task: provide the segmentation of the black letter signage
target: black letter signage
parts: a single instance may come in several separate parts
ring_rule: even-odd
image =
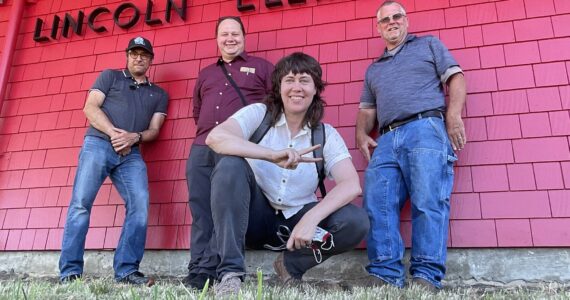
[[[151,0],[147,0],[147,6],[145,18],[145,23],[150,26],[163,24],[161,23],[163,22],[159,19],[152,19],[152,13],[153,3]]]
[[[182,20],[186,21],[186,0],[182,0],[181,7],[182,5],[181,9],[174,4],[173,0],[167,0],[166,7],[166,13],[165,17],[166,21],[170,23],[171,15],[171,11],[173,7]]]
[[[91,13],[88,18],[88,26],[94,31],[99,33],[102,32],[106,32],[107,28],[104,26],[95,27],[94,23],[97,16],[103,13],[110,13],[110,10],[104,7],[100,7],[91,12]]]
[[[116,25],[124,29],[128,29],[136,24],[140,17],[140,12],[136,6],[133,4],[128,2],[122,4],[118,7],[114,13],[113,18]],[[134,10],[134,14],[131,19],[131,20],[126,23],[121,23],[119,18],[120,18],[121,13],[125,10],[130,8]]]
[[[79,11],[78,14],[77,20],[76,20],[68,13],[66,13],[64,20],[62,31],[62,35],[67,38],[68,36],[69,28],[72,27],[74,32],[78,35],[81,35],[82,31],[82,27],[83,23],[84,15],[83,11]]]
[[[242,0],[237,0],[237,7],[238,11],[242,12],[246,11],[255,10],[255,6],[252,4],[248,4],[244,5],[242,4]]]
[[[238,11],[243,12],[255,10],[255,5],[251,4],[245,4],[247,5],[242,4],[242,0],[237,0],[237,7]],[[283,1],[281,0],[265,0],[265,6],[268,8],[278,7],[279,6],[283,6]],[[306,0],[288,0],[289,5],[290,4],[299,4],[306,3]]]

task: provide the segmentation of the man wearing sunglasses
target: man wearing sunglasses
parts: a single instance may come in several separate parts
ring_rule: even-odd
[[[149,201],[147,170],[139,149],[139,144],[156,139],[166,116],[168,96],[164,90],[149,81],[146,75],[154,55],[151,43],[143,37],[138,37],[131,39],[126,50],[127,68],[122,70],[106,70],[101,73],[90,90],[83,110],[90,124],[85,136],[81,150],[63,236],[62,248],[59,264],[61,282],[70,282],[82,277],[84,264],[83,257],[91,210],[99,189],[108,176],[125,203],[126,212],[121,235],[115,253],[113,265],[116,281],[123,283],[152,286],[155,281],[139,272],[139,265],[143,257],[146,238]]]
[[[220,18],[217,22],[215,36],[220,55],[216,62],[202,69],[195,84],[192,102],[193,106],[193,116],[197,126],[195,139],[191,148],[186,167],[186,176],[189,194],[189,203],[192,215],[189,272],[188,276],[184,279],[184,284],[195,289],[202,289],[208,280],[210,285],[217,278],[216,269],[220,261],[217,253],[211,207],[210,203],[211,189],[210,177],[214,168],[221,157],[209,148],[205,142],[207,136],[212,129],[223,122],[241,108],[249,104],[262,101],[271,89],[271,74],[273,70],[273,65],[264,59],[247,54],[245,50],[245,30],[240,17],[226,16]]]
[[[409,271],[413,279],[412,283],[434,291],[439,289],[446,270],[445,265],[449,215],[449,203],[453,182],[453,164],[457,157],[454,152],[463,149],[466,142],[465,131],[461,115],[466,98],[466,88],[463,74],[458,64],[443,44],[433,36],[418,37],[407,33],[409,22],[404,6],[394,1],[385,1],[377,11],[377,28],[386,45],[384,52],[367,70],[357,119],[356,138],[359,149],[369,162],[365,175],[364,204],[369,216],[371,228],[367,242],[369,283],[373,285],[391,284],[403,288],[405,281],[405,273],[402,261],[405,249],[400,232],[400,212],[409,196],[411,203],[412,245]],[[375,140],[368,135],[374,127],[378,121],[379,137]],[[445,100],[445,86],[449,95],[449,104]]]

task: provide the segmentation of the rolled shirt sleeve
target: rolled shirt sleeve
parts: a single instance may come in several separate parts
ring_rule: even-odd
[[[454,75],[458,73],[463,73],[462,69],[458,66],[453,66],[449,68],[448,68],[444,74],[440,76],[440,79],[443,84],[446,84],[449,78]]]
[[[94,91],[98,91],[102,93],[103,93],[106,97],[113,84],[115,77],[115,76],[112,70],[107,69],[100,73],[92,87],[90,88],[89,92]]]

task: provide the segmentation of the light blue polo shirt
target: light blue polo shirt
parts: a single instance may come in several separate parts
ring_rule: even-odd
[[[363,90],[360,101],[360,108],[377,108],[377,117],[381,128],[396,121],[406,119],[418,113],[434,109],[445,110],[445,99],[443,84],[455,73],[462,72],[458,64],[440,40],[432,36],[417,37],[413,35],[408,35],[400,47],[391,51],[385,50],[383,55],[367,68]]]

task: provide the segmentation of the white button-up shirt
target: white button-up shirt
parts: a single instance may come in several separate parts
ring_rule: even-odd
[[[294,170],[282,168],[275,164],[264,160],[254,159],[247,159],[255,175],[257,183],[264,193],[273,208],[281,210],[286,219],[294,215],[306,204],[317,201],[315,193],[318,183],[318,177],[315,163],[302,163]],[[306,125],[296,136],[292,137],[283,113],[280,118],[275,125],[271,127],[259,143],[259,145],[275,150],[280,150],[291,147],[297,150],[301,150],[311,147],[311,129]],[[326,137],[323,152],[325,164],[325,173],[329,178],[334,179],[330,173],[333,166],[338,162],[346,158],[351,158],[343,139],[337,131],[330,124],[324,124]],[[245,138],[249,139],[262,122],[266,111],[266,105],[259,103],[246,106],[232,116],[239,124]],[[312,153],[308,153],[304,156],[312,157]]]

